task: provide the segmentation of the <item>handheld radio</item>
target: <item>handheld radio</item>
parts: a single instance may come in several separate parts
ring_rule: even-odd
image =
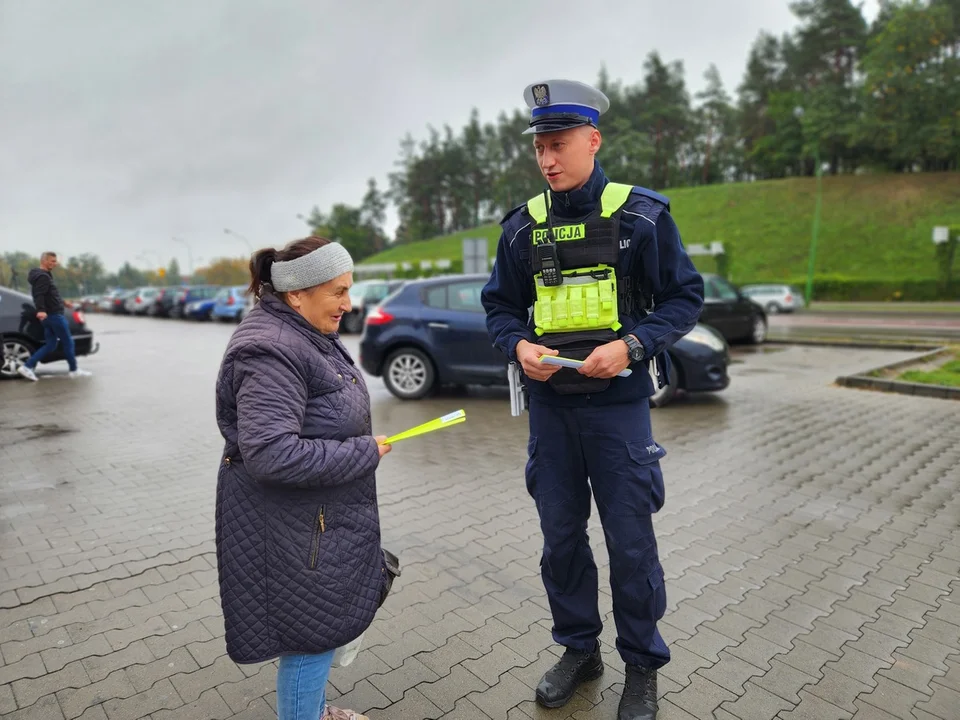
[[[535,245],[535,249],[541,269],[541,276],[544,286],[558,286],[563,283],[557,243],[554,236],[552,214],[549,208],[549,202],[548,191],[544,190],[544,196],[545,206],[547,210],[548,236],[546,241]]]

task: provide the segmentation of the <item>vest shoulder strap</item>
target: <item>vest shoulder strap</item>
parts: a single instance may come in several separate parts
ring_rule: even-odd
[[[670,207],[669,198],[646,188],[621,183],[609,182],[603,190],[600,201],[601,218],[609,218],[626,204],[632,194],[640,195],[652,199],[665,206],[669,213]],[[536,225],[546,222],[548,206],[550,199],[549,193],[545,198],[544,194],[538,194],[527,201],[526,206],[528,213]]]
[[[538,194],[527,201],[526,206],[528,213],[533,220],[534,224],[540,224],[545,223],[547,219],[548,201],[553,202],[548,192],[545,198],[545,194]]]
[[[634,186],[632,189],[632,193],[638,195],[651,199],[665,206],[666,210],[670,213],[670,202],[669,198],[652,190],[638,186]]]
[[[633,189],[633,186],[619,183],[610,182],[605,187],[602,193],[600,201],[601,218],[609,218],[626,203]]]

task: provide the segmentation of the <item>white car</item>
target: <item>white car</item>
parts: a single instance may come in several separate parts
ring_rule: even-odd
[[[805,306],[802,292],[788,285],[766,284],[741,286],[740,291],[752,301],[762,307],[767,314],[776,314],[782,312],[792,312]]]

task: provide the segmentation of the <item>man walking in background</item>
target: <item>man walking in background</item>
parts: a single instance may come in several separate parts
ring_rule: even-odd
[[[58,264],[57,255],[52,252],[45,252],[41,255],[40,266],[30,271],[28,278],[37,312],[36,316],[44,328],[45,344],[40,348],[22,365],[18,369],[19,374],[35,383],[38,379],[34,371],[37,364],[57,347],[57,343],[61,341],[68,364],[70,377],[89,376],[90,372],[78,369],[74,349],[74,342],[64,313],[65,304],[53,279],[52,271]]]

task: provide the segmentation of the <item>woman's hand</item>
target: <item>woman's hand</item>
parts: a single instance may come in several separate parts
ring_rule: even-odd
[[[392,450],[392,445],[388,445],[383,443],[388,437],[385,435],[379,435],[374,437],[378,445],[378,450],[380,458],[381,458]]]

